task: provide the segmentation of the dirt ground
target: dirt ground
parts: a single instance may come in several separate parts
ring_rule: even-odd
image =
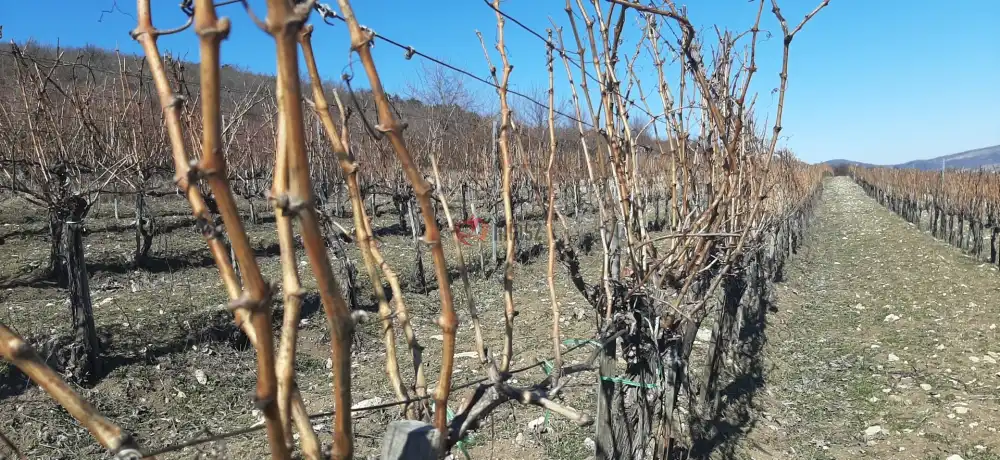
[[[227,299],[201,236],[194,231],[185,202],[167,197],[152,202],[162,228],[169,230],[154,241],[151,264],[141,271],[128,268],[128,257],[133,247],[128,199],[119,203],[119,219],[114,218],[111,201],[100,203],[88,220],[86,242],[95,316],[105,349],[105,374],[94,387],[76,389],[102,412],[134,434],[145,449],[155,449],[212,433],[226,432],[262,421],[251,400],[255,379],[254,352],[233,326],[232,315],[222,307]],[[30,340],[45,358],[59,344],[48,337],[69,335],[69,314],[65,292],[37,276],[44,268],[48,250],[44,214],[32,212],[20,200],[5,200],[0,206],[0,234],[6,239],[0,264],[0,301],[2,321]],[[69,415],[7,364],[0,363],[0,429],[31,458],[66,459],[105,458],[101,448]],[[471,458],[586,458],[589,431],[552,415],[537,429],[528,429],[529,422],[547,416],[542,409],[510,404],[496,411],[484,428],[463,443]],[[516,268],[514,285],[518,314],[515,320],[515,369],[551,358],[551,313],[545,278],[545,252],[526,246],[527,257]],[[403,280],[406,302],[424,353],[429,387],[437,382],[440,351],[439,302],[437,290],[419,294],[414,277],[414,254],[409,232],[395,232],[396,215],[384,215],[376,223],[382,252]],[[298,344],[298,381],[310,414],[332,409],[328,335],[317,295],[306,297]],[[361,325],[354,342],[353,393],[355,404],[389,403],[395,399],[385,376],[385,354],[377,321]],[[503,326],[501,274],[490,264],[489,242],[483,246],[489,277],[479,269],[478,245],[465,246],[475,296],[489,348],[501,350]],[[595,315],[559,266],[557,280],[558,297],[563,306],[562,329],[564,339],[590,339],[595,329]],[[262,431],[163,455],[158,458],[263,458],[266,454],[266,440]],[[466,353],[473,351],[473,336],[457,274],[453,285],[460,326],[454,380],[456,385],[484,378],[477,361]],[[376,457],[385,425],[399,414],[384,410],[358,414],[355,426],[357,458]],[[280,280],[277,244],[273,219],[247,228],[266,279]],[[591,412],[594,374],[582,373],[566,386],[563,403]],[[405,382],[412,383],[412,362],[401,333],[397,335],[398,352]],[[376,309],[362,265],[358,264],[361,307]],[[599,265],[598,254],[579,251],[583,275],[592,280]],[[515,381],[528,385],[545,377],[540,365],[517,375]],[[300,271],[304,287],[315,294],[315,284],[300,248]],[[330,442],[330,417],[314,419],[314,427],[324,442]],[[583,347],[565,356],[566,364],[584,361],[591,349]],[[354,261],[361,260],[352,242],[347,252]],[[429,274],[433,266],[425,250],[424,262]],[[454,257],[453,243],[448,239],[444,249]],[[451,399],[456,410],[464,392]],[[280,323],[280,305],[275,314],[275,330]],[[333,261],[342,277],[340,261]],[[339,222],[351,229],[348,218]]]
[[[846,178],[830,179],[803,248],[789,260],[785,281],[777,284],[777,310],[768,317],[763,387],[757,391],[747,428],[724,450],[726,457],[752,459],[1000,459],[1000,403],[1000,346],[996,346],[1000,280],[993,269],[936,240],[878,206]],[[106,348],[105,375],[94,387],[76,388],[100,410],[136,435],[148,450],[250,425],[262,420],[250,401],[255,377],[253,351],[233,328],[219,280],[201,239],[194,233],[184,203],[166,199],[153,202],[161,225],[169,230],[155,240],[151,266],[137,271],[126,267],[132,243],[126,202],[120,203],[120,220],[113,217],[111,203],[100,203],[88,224],[87,249],[96,320]],[[0,316],[46,355],[59,344],[47,338],[69,334],[64,291],[35,276],[43,267],[47,251],[44,215],[25,211],[24,204],[11,199],[0,205],[0,232],[5,240],[0,268]],[[73,419],[12,369],[0,363],[0,428],[31,458],[104,458],[102,451]],[[591,428],[581,428],[537,408],[509,404],[496,411],[487,425],[464,443],[470,459],[586,459]],[[530,365],[551,355],[544,256],[536,253],[517,266],[515,286],[519,314],[515,321],[516,366]],[[412,277],[414,262],[410,236],[387,231],[379,237],[384,252],[406,283],[405,298],[425,353],[429,384],[438,380],[437,292],[418,293]],[[327,332],[317,298],[310,296],[301,322],[298,359],[299,381],[309,412],[326,412],[331,406]],[[384,375],[384,349],[375,323],[362,325],[354,344],[354,401],[363,405],[394,400]],[[465,246],[472,270],[473,292],[483,316],[488,345],[497,350],[502,342],[502,301],[499,275],[485,276],[478,271],[478,248]],[[557,278],[564,339],[590,339],[595,316],[560,268]],[[182,450],[159,458],[262,458],[267,452],[263,433],[258,432]],[[357,458],[375,457],[386,422],[399,417],[391,411],[372,411],[356,417]],[[273,222],[248,227],[266,278],[280,279]],[[592,412],[594,375],[581,374],[565,391],[564,403]],[[474,358],[457,357],[456,383],[483,378]],[[472,336],[465,308],[460,309],[459,353],[472,351]],[[596,253],[580,256],[584,275],[593,280],[599,263]],[[329,442],[330,418],[321,416],[313,422],[323,441]],[[521,384],[539,380],[545,376],[539,366],[516,376]],[[409,354],[398,348],[405,381],[413,381]],[[370,288],[361,275],[361,303],[371,309]],[[565,356],[569,363],[584,359],[590,349],[584,348]],[[375,227],[391,228],[396,216],[385,216]],[[464,305],[464,295],[456,283],[456,305]],[[310,275],[302,276],[306,289],[316,286]],[[527,427],[537,419],[545,420],[542,430]],[[348,244],[350,256],[358,261],[357,252]]]
[[[769,316],[765,352],[766,372],[753,431],[739,441],[739,457],[750,459],[1000,459],[1000,402],[1000,345],[997,341],[1000,306],[1000,281],[994,267],[981,263],[916,228],[875,203],[847,178],[830,179],[803,248],[788,266],[787,281],[777,286],[777,312]]]

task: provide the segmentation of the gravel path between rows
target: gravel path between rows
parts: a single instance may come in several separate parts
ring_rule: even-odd
[[[1000,279],[994,267],[976,261],[914,227],[871,200],[847,177],[830,178],[803,247],[787,267],[787,280],[777,286],[777,312],[768,317],[765,388],[759,394],[755,427],[739,442],[738,457],[752,459],[1000,459],[1000,363],[1000,329]]]

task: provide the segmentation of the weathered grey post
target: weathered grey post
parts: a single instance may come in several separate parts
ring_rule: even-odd
[[[425,422],[414,420],[398,420],[390,423],[383,439],[381,454],[381,460],[436,460],[436,451],[435,446],[438,436],[433,426]]]

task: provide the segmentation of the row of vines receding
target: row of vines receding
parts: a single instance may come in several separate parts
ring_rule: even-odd
[[[121,265],[140,272],[156,264],[157,239],[178,228],[192,228],[203,238],[233,319],[255,354],[254,404],[262,416],[271,458],[353,458],[355,449],[354,391],[361,386],[386,385],[391,403],[362,410],[392,410],[395,417],[426,422],[437,432],[435,450],[442,456],[489,425],[492,415],[507,404],[539,406],[549,414],[593,429],[597,458],[675,458],[685,452],[700,457],[719,447],[716,421],[740,402],[726,387],[746,378],[760,379],[764,318],[786,259],[799,245],[830,168],[805,164],[779,146],[792,40],[829,1],[824,0],[797,23],[788,23],[775,0],[760,0],[747,31],[701,32],[671,0],[652,6],[620,0],[566,1],[565,16],[537,36],[537,52],[546,55],[546,88],[529,97],[510,85],[514,68],[506,38],[512,20],[498,0],[486,4],[496,12],[495,40],[478,33],[489,75],[478,82],[496,93],[495,110],[475,108],[464,78],[434,69],[413,84],[422,102],[390,95],[382,84],[373,44],[393,45],[362,24],[347,0],[336,8],[308,1],[268,0],[264,15],[241,2],[188,1],[181,4],[189,22],[173,30],[155,22],[150,0],[138,0],[133,37],[145,53],[139,58],[114,54],[113,67],[62,52],[15,45],[0,54],[5,91],[0,96],[0,193],[17,196],[46,213],[49,250],[44,273],[67,291],[73,337],[62,360],[43,359],[9,324],[0,324],[0,353],[87,428],[104,448],[122,458],[149,458],[187,445],[154,449],[137,442],[153,440],[155,433],[132,434],[96,410],[69,382],[93,383],[105,375],[87,268],[87,222],[96,206],[110,200],[135,214],[122,229],[135,235]],[[868,191],[914,220],[929,211],[934,231],[981,253],[983,227],[994,227],[996,207],[981,198],[997,191],[996,182],[974,175],[937,176],[855,170]],[[330,442],[321,441],[297,381],[298,331],[307,297],[317,293],[327,332],[331,375]],[[222,64],[232,23],[219,12],[240,4],[275,44],[275,74],[233,85],[231,68]],[[774,112],[764,122],[751,89],[764,20],[780,26],[782,54]],[[351,41],[331,45],[349,48],[358,70],[333,83],[318,72],[313,34],[328,24],[346,25]],[[385,381],[361,381],[351,378],[358,330],[364,323],[377,325]],[[275,234],[281,276],[269,280],[251,234],[263,227]],[[595,321],[587,337],[568,337],[563,330],[571,299],[581,299]],[[197,65],[161,52],[158,38],[179,33],[198,43]],[[473,349],[481,379],[461,382],[456,378],[456,349]],[[550,358],[519,368],[525,330],[547,338],[537,349]],[[189,217],[164,214],[156,202],[186,200]],[[435,302],[433,321],[411,306],[414,294]],[[542,304],[546,324],[519,320],[523,309]],[[635,64],[640,58],[652,64],[653,82],[641,80]],[[526,278],[524,267],[538,263],[545,283]],[[526,382],[524,370],[543,367],[546,377]],[[570,403],[570,392],[582,392],[589,406]],[[525,285],[545,286],[531,299]],[[388,247],[388,235],[407,243]],[[492,291],[472,289],[485,281]],[[967,221],[973,238],[962,237]]]
[[[992,264],[998,264],[1000,224],[1000,182],[996,174],[988,171],[925,171],[910,169],[871,168],[851,167],[850,176],[863,187],[866,193],[888,209],[896,213],[919,228],[928,230],[933,236],[949,243],[980,260],[985,260]]]

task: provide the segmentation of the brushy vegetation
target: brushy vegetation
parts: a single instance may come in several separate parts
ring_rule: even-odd
[[[3,395],[41,395],[29,379],[64,409],[31,398],[8,416],[17,429],[7,448],[54,456],[96,455],[98,449],[69,428],[75,418],[103,448],[122,458],[185,455],[184,449],[200,449],[204,455],[349,458],[374,452],[387,422],[401,418],[426,421],[438,432],[438,453],[496,448],[497,438],[530,443],[500,408],[543,415],[529,424],[547,456],[617,458],[705,457],[726,445],[761,372],[758,354],[773,281],[783,278],[785,258],[798,247],[829,168],[806,165],[778,147],[791,44],[806,23],[829,3],[824,0],[798,24],[788,24],[776,2],[761,1],[751,30],[721,33],[711,45],[671,1],[657,8],[621,0],[566,3],[566,25],[537,35],[548,58],[548,88],[536,110],[517,110],[504,34],[509,18],[496,0],[497,35],[493,45],[480,37],[500,111],[477,114],[457,78],[430,72],[421,101],[403,101],[384,92],[370,45],[384,38],[361,26],[347,0],[337,6],[270,0],[258,26],[275,39],[277,77],[249,76],[219,65],[231,25],[211,0],[183,2],[190,21],[178,31],[156,28],[149,0],[138,0],[134,37],[145,51],[142,58],[114,56],[81,49],[69,54],[14,45],[2,63],[10,87],[0,105],[2,183],[10,209],[33,209],[15,214],[8,238],[18,257],[6,261],[8,315],[0,329],[0,355],[16,367],[4,367]],[[761,21],[772,16],[783,33],[783,57],[773,125],[761,125],[750,93]],[[310,37],[320,18],[345,24],[369,90],[348,79],[332,85],[316,72]],[[161,54],[156,40],[165,33],[182,33],[201,44],[198,66]],[[642,53],[657,72],[656,89],[647,94],[632,67]],[[568,110],[557,109],[554,83],[560,63],[572,89]],[[637,54],[622,48],[629,21],[638,21]],[[266,433],[229,450],[226,446],[249,425]],[[208,247],[173,233],[193,228]],[[558,440],[591,431],[589,445]],[[681,72],[676,82],[666,72],[675,60]],[[189,445],[180,441],[201,431],[206,435]]]

